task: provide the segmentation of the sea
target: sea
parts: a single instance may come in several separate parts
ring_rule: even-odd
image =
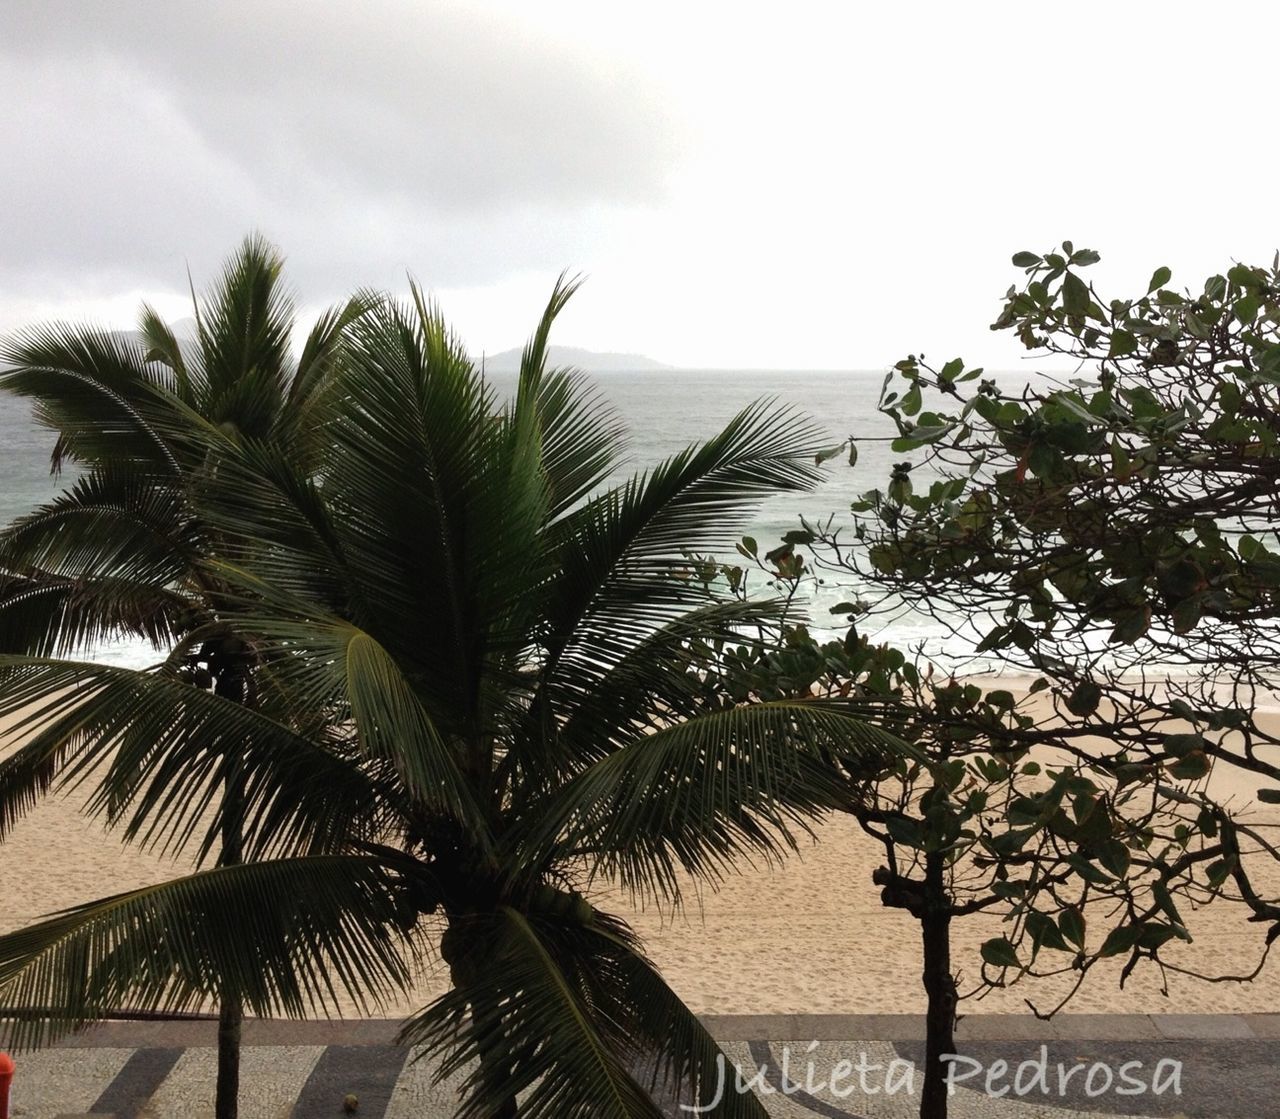
[[[885,372],[676,370],[599,373],[590,376],[603,398],[617,412],[627,428],[626,459],[607,484],[618,484],[631,474],[652,467],[691,444],[714,435],[743,408],[764,397],[791,406],[825,432],[824,443],[837,444],[851,437],[858,443],[857,463],[850,467],[847,454],[837,455],[824,465],[823,478],[812,492],[763,500],[753,516],[747,533],[758,541],[761,553],[778,544],[785,532],[801,527],[801,517],[816,524],[834,516],[834,526],[850,524],[849,504],[863,491],[886,486],[893,463],[906,457],[890,450],[895,427],[877,408]],[[50,475],[51,434],[35,424],[25,401],[0,394],[0,522],[6,523],[52,497],[69,478]],[[997,666],[969,657],[972,641],[952,635],[950,626],[890,604],[863,624],[863,631],[948,667],[962,664],[970,671],[990,670]],[[833,637],[844,633],[841,620],[830,611],[836,603],[867,594],[846,572],[825,572],[807,588],[804,608],[810,628]],[[138,667],[155,662],[158,654],[145,646],[119,641],[102,646],[93,656],[107,662]],[[1026,384],[1029,375],[1012,373],[995,375],[1006,392]],[[495,392],[507,393],[515,382],[513,374],[490,373]],[[763,594],[769,591],[758,572],[752,581]],[[741,563],[741,557],[729,552],[722,558]]]

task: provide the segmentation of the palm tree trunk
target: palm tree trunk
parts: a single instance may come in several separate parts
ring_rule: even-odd
[[[219,1013],[215,1119],[237,1119],[243,1009],[239,993],[230,989],[223,989]],[[242,779],[238,765],[233,765],[224,783],[221,865],[240,865],[243,861],[243,796]]]
[[[218,1035],[218,1060],[215,1105],[215,1119],[237,1119],[240,1064],[240,1054],[242,1011],[241,1003],[237,996],[227,993],[223,996],[219,1014]]]
[[[507,1067],[503,1055],[490,1047],[481,1046],[480,1051],[481,1074],[487,1090],[501,1092],[507,1080]],[[446,951],[445,955],[450,967],[451,977],[454,987],[473,988],[471,966],[465,956],[455,957]],[[508,1094],[503,1101],[490,1115],[490,1119],[518,1119],[519,1111],[517,1097]],[[486,1015],[486,1007],[473,1005],[472,1010],[476,1016]]]
[[[947,1069],[942,1055],[955,1053],[954,1029],[957,994],[951,967],[949,938],[951,917],[950,900],[946,893],[944,856],[937,852],[925,854],[924,906],[921,917],[923,947],[923,981],[927,996],[926,1035],[926,1055],[920,1111],[920,1119],[947,1119],[948,1109]]]

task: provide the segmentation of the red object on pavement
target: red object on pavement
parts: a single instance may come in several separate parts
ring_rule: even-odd
[[[9,1091],[15,1068],[15,1063],[8,1054],[0,1052],[0,1119],[9,1119]]]

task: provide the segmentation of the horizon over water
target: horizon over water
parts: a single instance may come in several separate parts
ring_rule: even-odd
[[[890,420],[878,412],[877,405],[885,371],[666,370],[591,373],[590,380],[621,418],[626,430],[625,459],[606,484],[618,484],[637,471],[649,469],[693,443],[713,436],[744,407],[765,396],[794,407],[824,432],[823,444],[837,444],[852,434],[859,442],[858,464],[850,469],[843,454],[827,463],[822,481],[811,493],[774,496],[763,501],[744,532],[758,540],[761,554],[778,544],[784,532],[800,527],[800,516],[816,523],[835,513],[836,524],[849,522],[849,504],[859,493],[886,485],[893,462],[905,457],[892,452],[887,439],[896,433]],[[68,471],[57,479],[48,472],[53,437],[33,421],[26,401],[0,393],[0,523],[6,524],[52,497],[75,475]],[[874,640],[891,642],[905,648],[924,642],[930,656],[964,650],[946,639],[943,628],[928,618],[907,616],[873,621],[863,628]],[[836,634],[831,605],[857,594],[857,589],[829,575],[808,603],[807,612],[813,630]],[[160,657],[147,646],[129,642],[104,645],[95,656],[105,661],[133,666],[152,664]],[[489,371],[488,381],[503,396],[515,385],[515,374]],[[987,373],[1008,389],[1024,385],[1034,373]],[[751,581],[758,591],[765,591],[763,573],[756,572]]]

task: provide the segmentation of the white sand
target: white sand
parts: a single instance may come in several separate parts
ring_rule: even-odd
[[[884,908],[870,878],[883,853],[850,819],[837,818],[818,829],[819,841],[779,868],[745,866],[715,893],[692,900],[683,916],[633,910],[624,900],[601,895],[594,902],[629,916],[674,989],[697,1011],[719,1013],[902,1013],[922,1011],[918,925],[903,912]],[[126,847],[77,812],[80,796],[47,800],[28,815],[0,849],[0,929],[15,928],[53,910],[174,876],[185,868],[151,853]],[[1221,1013],[1273,1011],[1280,1005],[1280,952],[1258,981],[1248,984],[1211,984],[1171,974],[1169,998],[1160,993],[1159,977],[1149,969],[1132,977],[1123,992],[1117,986],[1119,961],[1098,966],[1067,1010],[1080,1012]],[[1243,906],[1219,902],[1196,913],[1183,912],[1196,941],[1173,957],[1201,970],[1252,971],[1266,928],[1247,922]],[[999,920],[985,916],[956,921],[953,962],[967,988],[978,971],[977,945],[998,932]],[[1038,981],[962,1004],[967,1012],[1023,1012],[1025,995],[1050,1006],[1062,987]],[[1218,789],[1250,800],[1258,781],[1235,772],[1217,776]],[[413,998],[387,1012],[411,1009],[441,989],[439,978],[425,981]],[[1280,868],[1269,866],[1259,883],[1268,897],[1280,897]],[[1262,805],[1257,818],[1280,824],[1280,808]]]

